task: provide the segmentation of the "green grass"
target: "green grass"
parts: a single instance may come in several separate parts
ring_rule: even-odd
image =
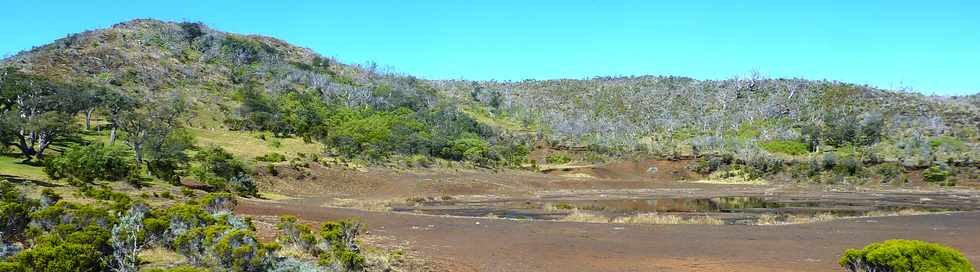
[[[808,153],[809,148],[808,145],[802,142],[794,140],[775,140],[759,143],[760,146],[767,151],[775,153],[781,153],[791,155],[802,155]]]
[[[529,127],[525,127],[518,121],[513,120],[500,116],[494,116],[485,109],[477,106],[469,106],[462,109],[463,113],[464,113],[478,122],[483,124],[513,132],[530,132],[534,131],[538,128],[533,124]]]
[[[241,159],[250,160],[273,152],[286,155],[286,157],[296,157],[298,153],[304,153],[309,154],[322,152],[323,146],[317,143],[305,143],[299,138],[275,138],[270,135],[265,136],[267,140],[263,140],[258,137],[263,133],[255,132],[247,132],[220,130],[209,130],[205,129],[189,128],[188,131],[195,136],[196,145],[202,147],[212,145],[218,145]],[[272,144],[277,141],[279,144]]]
[[[29,165],[21,163],[23,159],[6,155],[0,155],[0,175],[11,176],[28,179],[44,181],[48,179],[47,175],[43,172],[42,167]]]

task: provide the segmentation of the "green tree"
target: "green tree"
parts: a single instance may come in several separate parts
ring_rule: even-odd
[[[142,166],[146,153],[157,154],[163,154],[165,148],[171,148],[166,145],[174,132],[179,126],[179,118],[186,109],[186,102],[178,94],[174,93],[166,97],[148,98],[148,101],[136,109],[119,114],[118,124],[124,133],[124,140],[134,151],[137,167]],[[178,148],[186,149],[186,142],[181,142]]]
[[[21,152],[27,161],[34,160],[43,161],[45,150],[60,137],[72,131],[71,115],[78,110],[70,103],[65,103],[68,93],[64,88],[44,78],[21,73],[11,67],[0,71],[0,116],[0,138],[4,145],[15,145]]]
[[[110,131],[109,144],[113,146],[117,137],[117,131],[124,119],[124,114],[139,106],[136,100],[122,93],[104,90],[104,92],[100,92],[101,102],[102,102],[101,106],[108,116],[110,123]]]

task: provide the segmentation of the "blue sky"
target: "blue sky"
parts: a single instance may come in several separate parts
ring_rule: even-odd
[[[980,90],[980,1],[479,1],[173,1],[33,1],[5,0],[0,6],[4,13],[0,20],[0,54],[9,55],[82,30],[108,27],[118,22],[135,18],[200,21],[218,30],[273,36],[349,63],[376,62],[400,72],[430,79],[518,80],[654,74],[687,76],[702,79],[718,79],[758,72],[771,77],[801,77],[811,79],[831,79],[895,89],[907,87],[926,94],[974,94]]]

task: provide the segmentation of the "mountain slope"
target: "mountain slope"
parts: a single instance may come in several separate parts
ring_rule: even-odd
[[[196,127],[264,130],[322,140],[332,147],[354,140],[359,146],[346,153],[362,153],[365,143],[376,149],[392,149],[395,153],[432,155],[455,159],[518,156],[525,153],[511,149],[493,150],[487,146],[529,146],[532,141],[543,140],[555,148],[580,150],[574,160],[606,156],[700,157],[710,155],[760,153],[767,158],[779,153],[797,158],[818,156],[826,151],[857,153],[863,162],[901,162],[911,167],[927,167],[935,162],[971,164],[978,160],[980,110],[977,95],[965,97],[931,97],[830,81],[755,78],[720,80],[695,80],[690,78],[654,76],[509,82],[431,81],[379,72],[371,65],[347,65],[276,39],[220,32],[196,23],[174,23],[151,20],[132,20],[109,28],[75,34],[4,60],[2,65],[65,82],[87,82],[105,85],[137,97],[162,92],[180,93],[193,102],[189,125]],[[393,145],[342,133],[347,130],[359,132],[380,123],[391,129],[376,132],[393,136],[406,129],[395,126],[415,120],[403,140]],[[312,101],[326,105],[321,108],[293,110]],[[419,146],[416,138],[430,142]]]
[[[202,106],[228,103],[220,100],[229,97],[231,92],[251,84],[258,84],[271,93],[291,91],[314,91],[333,98],[343,97],[350,104],[402,105],[408,102],[373,96],[371,90],[382,85],[395,85],[392,89],[405,93],[405,97],[417,97],[425,102],[434,103],[433,91],[412,78],[387,76],[374,72],[372,67],[360,67],[341,64],[332,59],[321,57],[308,49],[296,47],[276,39],[260,36],[246,36],[216,31],[197,23],[173,23],[154,20],[133,20],[102,29],[75,34],[29,51],[20,53],[4,61],[4,65],[12,65],[30,73],[62,81],[85,81],[111,85],[128,92],[139,93],[175,90],[195,94],[193,98],[200,100]]]

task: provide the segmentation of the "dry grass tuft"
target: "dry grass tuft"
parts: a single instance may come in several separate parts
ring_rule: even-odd
[[[756,222],[757,225],[773,225],[780,224],[781,222],[778,215],[772,214],[763,214],[761,215],[760,215]]]
[[[367,267],[366,271],[402,271],[402,267],[405,261],[404,253],[400,250],[387,250],[376,248],[370,248],[364,251],[363,255]]]
[[[610,219],[604,216],[581,211],[577,209],[573,209],[571,213],[560,220],[560,221],[575,222],[601,223],[609,223]]]
[[[144,263],[141,268],[151,269],[154,268],[172,268],[188,264],[187,258],[173,251],[162,248],[155,247],[140,251],[139,258]]]
[[[725,223],[722,220],[708,216],[698,216],[685,218],[680,216],[672,215],[662,215],[654,213],[644,213],[631,216],[617,218],[612,222],[616,223],[629,224],[689,224],[712,225],[721,225]]]
[[[712,225],[720,225],[725,224],[723,220],[707,216],[683,217],[675,215],[662,215],[654,213],[646,213],[612,219],[604,216],[582,211],[578,209],[574,209],[569,215],[561,219],[561,221],[576,222],[603,223],[636,224],[689,224]]]
[[[831,213],[818,213],[811,215],[788,215],[786,218],[785,223],[790,224],[803,224],[819,222],[823,222],[830,221],[842,218],[842,217],[835,215]]]
[[[268,192],[259,192],[259,197],[263,199],[275,201],[280,201],[284,200],[295,199],[296,198],[276,193]]]
[[[772,214],[763,214],[756,220],[756,225],[774,225],[797,224],[802,224],[822,222],[844,219],[874,217],[903,216],[927,214],[934,213],[932,212],[908,208],[895,211],[872,211],[859,216],[843,216],[830,213],[821,213],[809,215],[786,215],[784,216]]]
[[[391,211],[391,204],[394,202],[391,200],[383,200],[361,199],[348,199],[336,198],[332,201],[327,203],[321,206],[328,207],[332,207],[349,208],[370,211],[378,211],[382,212],[387,211]]]

